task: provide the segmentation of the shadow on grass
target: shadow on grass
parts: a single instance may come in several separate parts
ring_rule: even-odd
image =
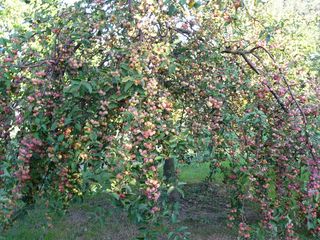
[[[40,205],[28,211],[26,215],[16,221],[4,236],[4,239],[21,240],[34,240],[38,239],[55,240],[70,240],[74,239],[81,240],[92,239],[119,240],[134,239],[138,234],[137,226],[133,224],[129,221],[125,212],[113,206],[107,196],[103,194],[100,194],[86,199],[80,203],[73,203],[70,207],[65,215],[54,214],[51,221],[46,215],[46,208]],[[191,233],[190,239],[200,240],[209,239],[236,239],[236,234],[226,227],[226,210],[225,199],[214,190],[206,191],[206,196],[201,195],[204,191],[204,184],[199,183],[186,185],[186,196],[181,202],[181,211],[180,215],[181,225],[186,225]]]
[[[112,205],[108,195],[104,194],[97,194],[97,195],[85,198],[83,202],[75,202],[70,205],[67,213],[63,215],[58,213],[53,214],[51,219],[46,215],[47,211],[43,204],[39,204],[32,209],[29,209],[25,215],[19,218],[7,232],[0,235],[0,240],[92,240],[127,240],[134,239],[138,234],[138,228],[128,220],[127,215],[124,211]],[[237,232],[226,227],[227,223],[227,218],[229,198],[227,191],[227,187],[221,184],[203,182],[209,173],[209,163],[202,164],[180,165],[178,175],[180,180],[187,183],[184,187],[185,196],[181,201],[180,216],[179,214],[180,225],[188,227],[188,230],[191,234],[190,239],[195,240],[228,240],[237,239]],[[258,212],[259,212],[253,204],[248,203],[246,210],[246,218],[249,223],[254,224],[260,219]],[[301,239],[315,239],[305,235],[301,235]],[[165,236],[160,239],[167,239]]]

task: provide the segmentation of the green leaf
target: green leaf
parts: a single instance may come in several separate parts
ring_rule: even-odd
[[[8,41],[6,38],[0,38],[0,45],[1,45],[5,46]]]
[[[109,109],[114,109],[118,107],[118,104],[114,102],[111,102],[108,106]]]
[[[155,161],[159,161],[163,159],[163,157],[161,156],[156,156],[155,159]]]
[[[173,192],[175,188],[174,186],[170,186],[168,190],[167,191],[168,195],[172,193],[170,192]]]
[[[91,94],[92,92],[92,87],[89,82],[85,81],[81,82],[82,86],[84,86],[89,93]]]
[[[168,71],[169,69],[169,74],[170,74],[174,73],[176,69],[176,65],[175,64],[170,64],[169,67]]]
[[[51,127],[51,129],[52,131],[56,129],[57,128],[57,124],[58,123],[54,122]]]
[[[127,82],[133,79],[132,78],[131,76],[125,76],[127,77],[123,77],[121,80],[121,82]]]
[[[177,216],[174,212],[171,216],[171,219],[172,223],[177,223]]]
[[[176,188],[179,193],[181,194],[182,198],[186,197],[185,196],[183,190],[180,188]]]
[[[195,8],[199,8],[201,6],[201,2],[199,1],[197,1],[194,5],[193,7]]]
[[[120,65],[121,69],[126,70],[124,71],[129,71],[130,69],[130,67],[125,63],[121,63]]]
[[[178,232],[183,232],[189,229],[187,228],[189,227],[183,226],[182,226],[178,228],[177,231]]]
[[[58,141],[58,142],[62,142],[64,138],[64,135],[62,133],[60,136],[59,134]]]
[[[172,16],[177,13],[177,9],[175,5],[173,4],[172,3],[169,7],[168,11],[168,15],[171,16]]]
[[[133,86],[134,82],[133,81],[129,81],[125,84],[124,91],[126,92]]]
[[[308,220],[307,225],[308,230],[313,229],[314,229],[315,225],[313,221]]]
[[[230,168],[230,162],[228,161],[222,161],[221,164],[222,167],[226,168]]]
[[[67,125],[71,123],[72,121],[73,120],[69,117],[67,117],[64,122],[65,125]]]
[[[168,235],[168,239],[171,239],[174,235],[176,233],[173,232],[169,232]]]
[[[117,200],[119,200],[120,199],[118,194],[113,192],[110,194]]]
[[[75,129],[79,131],[81,131],[81,126],[78,122],[75,126]]]

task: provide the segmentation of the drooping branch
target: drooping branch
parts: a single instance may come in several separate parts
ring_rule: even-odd
[[[310,139],[310,135],[307,128],[308,123],[307,120],[306,116],[302,108],[294,95],[289,83],[282,70],[281,67],[278,66],[276,61],[272,54],[265,48],[261,46],[254,47],[256,48],[251,49],[251,53],[252,52],[257,49],[261,49],[265,52],[266,52],[278,69],[279,73],[279,74],[286,85],[289,93],[294,102],[298,109],[302,117],[303,122],[304,126],[304,130],[306,135],[306,144],[311,156],[312,156],[313,160],[316,161],[316,157],[313,151],[313,147],[311,142]]]
[[[262,75],[262,73],[247,56],[248,54],[252,54],[255,49],[258,49],[256,48],[258,47],[254,48],[249,51],[235,50],[227,49],[221,52],[224,53],[228,53],[238,55],[240,55],[254,72],[259,75]],[[284,104],[282,102],[278,95],[274,92],[272,88],[267,83],[267,87],[269,91],[273,96],[276,100],[277,102],[283,110],[284,111],[287,113],[288,113],[288,111]]]
[[[221,53],[228,53],[242,56],[243,58],[253,71],[260,75],[262,74],[248,58],[247,55],[251,54],[256,57],[261,64],[265,67],[262,63],[262,61],[254,52],[257,50],[262,49],[271,59],[277,68],[279,74],[287,87],[289,93],[299,112],[302,118],[304,127],[305,135],[306,140],[305,143],[308,149],[313,160],[316,162],[316,156],[315,156],[313,147],[307,127],[308,124],[306,116],[302,108],[294,95],[289,83],[282,70],[278,65],[273,55],[267,49],[262,46],[257,46],[248,51],[242,50],[236,50],[226,49]],[[280,99],[272,89],[271,87],[267,85],[268,88],[271,93],[276,99],[278,103],[284,111],[288,113],[288,111],[283,104]]]

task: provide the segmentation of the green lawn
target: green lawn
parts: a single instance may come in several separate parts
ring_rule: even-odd
[[[201,163],[203,164],[199,164],[181,165],[179,168],[179,177],[180,181],[188,183],[198,183],[205,180],[206,176],[207,178],[209,174],[209,163]]]

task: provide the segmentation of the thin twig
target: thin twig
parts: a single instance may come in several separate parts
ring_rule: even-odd
[[[242,57],[254,72],[259,75],[262,75],[261,71],[258,69],[257,68],[247,56],[249,54],[253,54],[253,52],[255,48],[254,48],[249,51],[233,50],[227,49],[221,52],[224,53],[229,53],[239,55]],[[273,96],[276,100],[277,102],[283,110],[284,111],[287,113],[289,112],[279,97],[267,83],[266,85],[269,91]]]

